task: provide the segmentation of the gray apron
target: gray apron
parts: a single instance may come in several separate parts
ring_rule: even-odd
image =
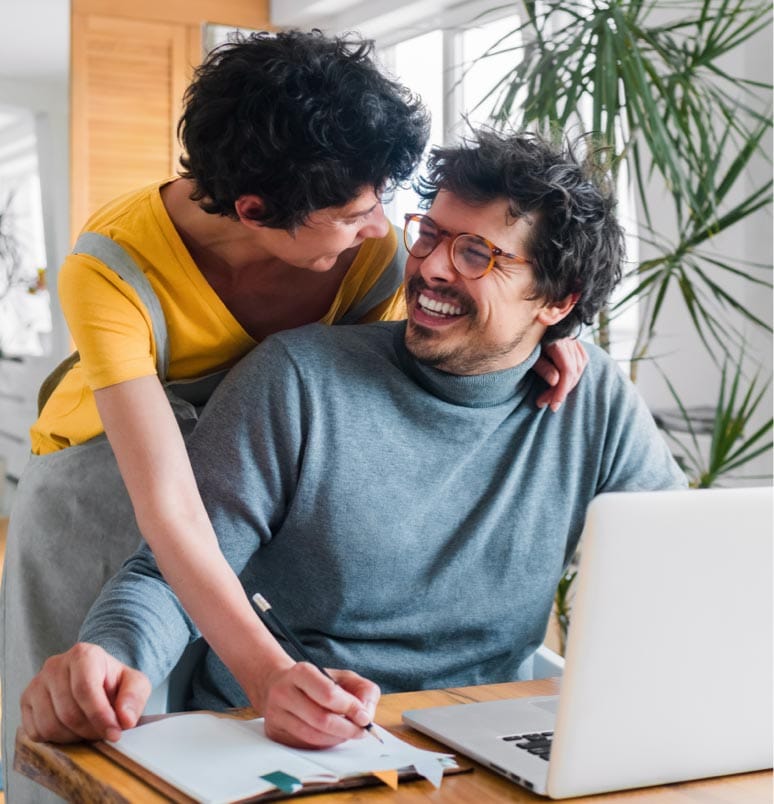
[[[86,614],[106,582],[138,546],[140,538],[131,503],[109,443],[104,434],[85,443],[42,456],[31,455],[15,493],[9,526],[0,600],[0,656],[2,676],[2,753],[7,803],[12,804],[61,800],[10,768],[16,731],[21,722],[19,700],[26,686],[49,656],[68,650],[74,644]],[[151,317],[156,348],[158,377],[165,382],[168,363],[168,341],[163,312],[150,284],[129,255],[114,240],[88,232],[77,240],[73,253],[89,253],[110,267],[139,294]],[[198,380],[164,385],[184,436],[192,432],[198,410],[226,372]],[[43,383],[49,393],[55,381]],[[62,365],[67,368],[76,361],[71,358]]]

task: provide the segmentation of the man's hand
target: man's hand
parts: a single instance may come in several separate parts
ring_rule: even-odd
[[[151,691],[150,682],[144,674],[121,663],[101,648],[90,643],[78,643],[67,652],[49,658],[39,673],[30,683],[21,698],[22,725],[28,736],[36,741],[70,742],[99,739],[118,740],[122,730],[136,725]]]
[[[581,343],[574,339],[565,338],[542,347],[542,354],[533,368],[551,387],[540,394],[537,400],[538,407],[549,405],[552,411],[557,411],[568,395],[577,384],[588,363],[588,357]]]
[[[263,708],[267,737],[291,746],[305,748],[327,748],[349,739],[362,737],[365,733],[363,729],[372,721],[380,691],[377,685],[351,671],[329,670],[336,683],[327,678],[310,663],[301,662],[282,670],[271,679]]]

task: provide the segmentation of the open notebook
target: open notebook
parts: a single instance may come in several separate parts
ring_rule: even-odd
[[[100,749],[156,787],[154,779],[167,783],[195,801],[211,804],[228,804],[248,800],[270,800],[300,793],[371,784],[378,779],[394,788],[399,779],[424,777],[438,788],[444,772],[459,769],[452,755],[422,750],[403,741],[375,725],[384,745],[370,735],[324,750],[303,750],[290,748],[272,741],[265,735],[263,719],[241,720],[225,715],[195,712],[166,717],[125,731],[117,742],[99,744]]]

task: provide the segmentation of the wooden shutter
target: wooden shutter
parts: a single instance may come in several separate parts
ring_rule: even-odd
[[[71,67],[71,234],[73,241],[89,215],[111,199],[177,172],[179,154],[176,131],[184,91],[203,54],[203,27],[206,21],[250,28],[268,28],[268,4],[259,0],[190,0],[181,3],[162,0],[72,0]]]
[[[88,214],[118,195],[174,173],[177,155],[174,127],[179,112],[188,66],[186,26],[137,21],[92,16],[79,19],[80,32],[73,31],[73,40],[79,43],[73,54],[74,73],[80,77],[78,84],[73,84],[72,107],[72,166],[74,182],[72,188],[72,221],[75,228],[80,228]]]

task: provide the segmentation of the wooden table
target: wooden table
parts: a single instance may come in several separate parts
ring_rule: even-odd
[[[107,804],[150,804],[167,801],[190,802],[184,795],[168,798],[100,753],[89,744],[59,746],[32,742],[19,733],[16,743],[15,768],[70,801]],[[383,785],[333,793],[324,793],[302,799],[310,804],[360,804],[385,801],[413,804],[421,802],[443,802],[447,804],[488,804],[492,802],[545,802],[549,800],[526,791],[473,762],[474,771],[446,777],[438,791],[425,780],[403,783],[395,793]],[[645,804],[772,804],[771,772],[759,772],[569,800],[587,803],[610,804],[621,801]],[[408,741],[425,748],[448,750],[402,724],[400,715],[404,710],[424,707],[532,695],[549,695],[558,693],[558,683],[554,680],[536,681],[387,695],[382,698],[376,717],[377,722]]]

